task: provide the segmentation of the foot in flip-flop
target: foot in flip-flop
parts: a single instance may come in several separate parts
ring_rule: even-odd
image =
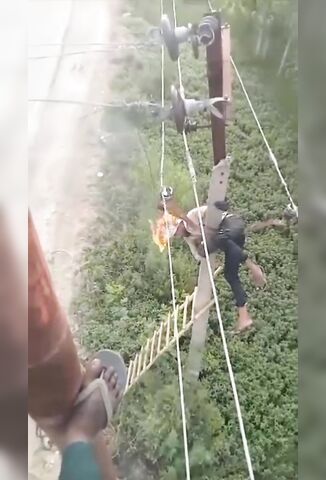
[[[118,384],[118,375],[112,367],[105,368],[99,359],[94,359],[86,368],[84,383],[84,387],[77,400],[74,412],[70,421],[70,428],[81,431],[88,437],[94,437],[98,432],[106,427],[117,407],[122,397],[121,389]]]
[[[50,436],[62,451],[68,445],[77,442],[92,442],[95,438],[97,434],[107,426],[122,399],[125,383],[123,367],[125,368],[123,361],[116,352],[104,351],[100,353],[105,353],[109,354],[109,358],[116,362],[115,368],[104,366],[102,361],[96,358],[87,365],[82,388],[69,417],[60,425],[48,427],[48,425],[40,423],[40,427]]]

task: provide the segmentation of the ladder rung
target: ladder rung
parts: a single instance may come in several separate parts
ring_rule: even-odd
[[[160,326],[159,332],[158,335],[157,353],[158,354],[160,353],[161,347],[162,334],[163,332],[164,323],[162,322]]]
[[[156,338],[157,332],[155,331],[152,338],[151,352],[150,355],[150,363],[152,363],[154,356],[154,350]]]
[[[135,357],[133,365],[133,369],[131,378],[131,382],[129,383],[133,383],[136,377],[137,367],[137,363],[139,354],[138,356],[138,353]]]
[[[142,360],[143,352],[144,350],[142,346],[139,356],[138,361],[137,374],[137,378],[140,374],[142,369]]]
[[[131,375],[131,374],[133,366],[133,361],[131,361],[129,365],[128,369],[127,378],[126,387],[127,389],[130,381]]]
[[[178,325],[179,310],[179,306],[176,306],[175,312],[173,312],[173,316],[174,316],[173,320],[174,324],[174,336],[176,336],[177,335],[179,330]],[[175,332],[175,328],[176,326],[176,330]]]
[[[204,306],[199,312],[194,315],[193,320],[194,321],[196,320],[205,312],[212,306],[214,305],[215,301],[213,298],[209,303]]]
[[[187,319],[188,310],[189,298],[191,297],[187,296],[185,300],[183,308],[184,308],[183,313],[183,323],[182,327],[185,328]]]
[[[170,333],[170,329],[171,315],[172,314],[168,313],[167,322],[166,340],[166,347],[169,343]]]
[[[147,365],[148,354],[149,352],[150,343],[150,339],[148,339],[146,343],[145,351],[144,356],[143,365],[143,369],[145,369]]]
[[[130,363],[128,368],[126,389],[125,392],[127,392],[131,386],[135,384],[144,372],[148,370],[154,362],[162,353],[166,351],[175,343],[176,339],[175,332],[171,338],[171,320],[172,316],[169,312],[166,320],[162,322],[151,338],[147,340],[145,348],[143,346],[140,351]],[[197,287],[196,287],[191,295],[186,296],[184,303],[181,305],[176,307],[177,324],[180,311],[183,311],[182,329],[179,330],[179,326],[177,325],[178,329],[177,335],[180,337],[182,335],[191,327],[191,325],[197,318],[214,304],[214,300],[212,300],[196,314],[194,309],[197,291]],[[191,318],[187,323],[189,304],[192,300]],[[223,270],[223,267],[218,267],[214,273],[214,277]],[[164,346],[162,347],[163,334],[165,338]],[[166,332],[164,333],[165,325],[166,327]]]

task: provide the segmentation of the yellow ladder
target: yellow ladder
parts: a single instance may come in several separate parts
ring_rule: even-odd
[[[174,322],[173,313],[169,313],[166,319],[161,322],[160,326],[156,329],[152,335],[130,363],[128,369],[127,383],[125,393],[138,382],[141,377],[150,369],[157,359],[175,344],[176,338],[174,331]],[[187,296],[184,302],[176,308],[178,330],[177,334],[178,338],[182,337],[190,328],[195,320],[206,311],[215,303],[213,299],[195,314],[194,309],[197,287],[196,287],[193,293]],[[215,272],[215,276],[223,269],[220,266]]]

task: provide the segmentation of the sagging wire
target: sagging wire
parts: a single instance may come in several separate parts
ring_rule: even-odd
[[[68,43],[64,43],[60,42],[56,43],[41,43],[29,44],[28,46],[32,48],[36,48],[45,47],[45,48],[52,47],[59,47],[64,45],[66,49],[70,47],[93,46],[100,46],[116,48],[135,48],[143,46],[162,46],[158,43],[153,41],[149,41],[145,42],[127,42],[123,43],[115,42],[88,42]]]
[[[279,167],[279,165],[275,155],[272,150],[267,139],[262,127],[247,91],[239,71],[232,57],[231,58],[231,62],[232,64],[244,94],[252,113],[261,135],[266,146],[269,154],[270,159],[274,165],[275,169],[285,190],[289,200],[292,208],[295,214],[298,219],[298,207],[295,203],[291,194],[287,183]]]
[[[155,191],[155,182],[154,178],[153,171],[150,159],[143,141],[140,133],[139,129],[136,129],[138,140],[140,146],[145,158],[149,173],[152,187],[152,190]]]
[[[211,285],[221,337],[229,375],[232,390],[236,409],[241,437],[250,480],[255,480],[248,442],[244,425],[239,398],[232,366],[228,349],[219,303],[214,280],[214,277],[210,261],[205,230],[200,212],[200,206],[196,184],[197,180],[196,174],[188,143],[187,137],[185,131],[183,131],[183,139],[188,167],[192,183],[195,200],[203,243],[209,278]],[[175,26],[177,26],[176,5],[175,0],[173,0],[173,7]],[[178,69],[181,74],[181,67],[180,60],[178,60]],[[182,84],[182,75],[179,75],[180,89]]]
[[[106,53],[113,52],[117,50],[141,50],[147,48],[152,48],[160,46],[159,44],[150,42],[145,43],[131,44],[118,44],[114,46],[109,46],[111,45],[107,43],[108,47],[104,49],[99,49],[83,50],[71,52],[62,52],[58,54],[36,55],[29,56],[27,60],[40,60],[52,58],[57,58],[95,53]]]
[[[216,10],[214,10],[210,1],[211,0],[207,0],[208,7],[212,13],[213,12]]]
[[[178,314],[177,310],[173,268],[172,260],[171,247],[169,236],[167,236],[167,244],[171,289],[173,310],[174,326],[174,334],[176,346],[178,373],[179,389],[182,423],[184,450],[186,474],[186,480],[191,480],[190,473],[190,464],[188,444],[187,425],[185,406],[184,390],[183,381],[182,367],[180,347],[177,322]],[[161,153],[160,180],[161,192],[163,191],[164,185],[164,174],[165,152],[165,123],[163,119],[161,126]],[[161,50],[161,106],[163,110],[165,106],[165,56],[164,45],[162,45]],[[163,194],[161,194],[164,211],[164,217],[167,218],[167,209],[166,200]],[[161,17],[164,13],[164,0],[161,0]],[[166,222],[166,229],[168,229],[167,220]]]
[[[44,98],[40,98],[35,97],[27,99],[29,103],[36,103],[40,102],[43,103],[66,104],[86,106],[92,107],[103,108],[122,109],[126,108],[133,109],[146,109],[154,111],[160,112],[161,108],[155,103],[146,101],[140,101],[130,102],[122,101],[113,103],[94,102],[90,102],[79,100],[66,99]]]

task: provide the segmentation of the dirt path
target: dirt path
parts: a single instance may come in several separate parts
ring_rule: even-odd
[[[94,213],[92,203],[97,183],[101,179],[97,175],[103,154],[98,142],[100,113],[90,108],[63,104],[31,103],[29,114],[29,134],[30,142],[29,165],[29,203],[42,245],[49,261],[54,283],[62,305],[68,312],[75,284],[74,273],[81,250],[85,243],[83,236]],[[47,2],[31,1],[30,14],[29,56],[59,55],[61,46],[35,46],[36,44],[61,43],[109,42],[114,1],[106,0],[77,0],[73,2],[66,0],[48,0]],[[29,60],[29,98],[51,98],[100,102],[109,100],[108,87],[110,75],[109,57],[102,53]],[[38,450],[39,444],[34,432],[36,426],[29,419],[29,479],[47,480],[58,479],[59,455]],[[90,47],[66,47],[64,51],[82,50]]]

